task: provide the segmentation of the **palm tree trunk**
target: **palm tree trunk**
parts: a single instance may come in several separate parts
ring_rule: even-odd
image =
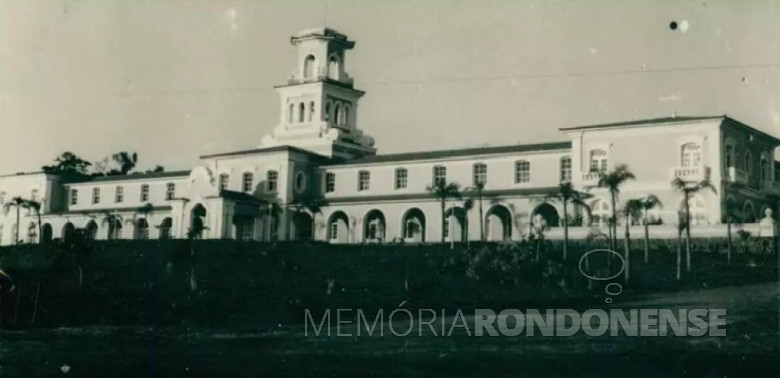
[[[727,218],[727,265],[731,265],[732,255],[732,242],[731,223],[731,217]]]
[[[691,271],[691,252],[690,243],[691,235],[690,228],[691,224],[690,219],[690,212],[688,200],[688,196],[686,195],[686,242],[686,271],[689,272]]]
[[[441,217],[441,242],[445,244],[445,215],[445,199],[443,195],[440,199]]]
[[[682,232],[678,231],[677,255],[676,264],[676,279],[679,281],[681,278],[681,262],[682,236]]]
[[[645,209],[644,222],[644,239],[645,237],[644,244],[644,262],[646,265],[649,261],[649,227],[647,217],[647,212]]]
[[[43,237],[42,232],[42,226],[40,212],[38,211],[36,211],[37,220],[38,232],[38,244],[41,244],[43,240],[42,237]]]
[[[615,193],[611,191],[612,214],[612,218],[610,223],[610,227],[612,227],[612,239],[610,242],[610,246],[612,250],[615,250],[617,245],[617,217],[616,202]]]
[[[482,202],[482,193],[481,188],[477,187],[478,191],[479,203],[479,214],[480,236],[480,241],[483,242],[485,241],[485,233],[484,226],[483,221],[484,223],[484,218]]]
[[[567,259],[568,231],[568,222],[567,202],[565,199],[563,202],[564,224],[564,235],[563,250],[563,254],[562,258],[564,261]]]
[[[19,231],[20,213],[19,206],[17,203],[16,208],[16,216],[15,235],[15,239],[17,239],[13,242],[17,245],[19,244]]]
[[[626,221],[624,246],[625,250],[625,277],[624,275],[625,282],[629,282],[630,266],[630,242],[629,223],[631,222]]]

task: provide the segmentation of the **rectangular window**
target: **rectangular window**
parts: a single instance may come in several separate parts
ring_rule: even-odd
[[[566,182],[571,181],[572,173],[572,161],[570,157],[562,157],[560,164],[560,182]]]
[[[331,193],[335,191],[335,181],[336,177],[335,173],[329,172],[327,174],[326,172],[325,183],[325,192],[327,193]]]
[[[434,166],[433,169],[433,176],[432,183],[434,186],[438,185],[442,185],[446,184],[446,167],[442,166]]]
[[[358,191],[364,191],[369,190],[370,186],[370,172],[368,171],[359,171],[358,174]]]
[[[92,203],[94,204],[98,204],[100,201],[100,188],[93,188],[92,191]]]
[[[117,186],[115,189],[115,203],[119,203],[123,202],[123,187],[121,186]]]
[[[167,183],[166,186],[166,200],[170,200],[174,199],[175,195],[175,183]]]
[[[77,205],[78,203],[78,190],[76,189],[71,189],[70,194],[70,205]]]
[[[249,172],[247,172],[243,174],[242,179],[242,190],[245,192],[249,192],[253,191],[253,174]]]
[[[141,186],[140,202],[147,202],[149,199],[149,185],[145,184]]]
[[[274,170],[272,170],[267,172],[267,191],[270,192],[276,192],[278,189],[278,172]]]
[[[515,183],[526,183],[530,182],[530,162],[522,160],[515,163]]]
[[[395,189],[403,189],[407,188],[408,180],[408,172],[405,168],[399,168],[395,170]]]
[[[487,166],[482,163],[478,163],[473,165],[473,185],[480,185],[484,186],[487,181]]]
[[[591,151],[590,152],[590,172],[606,172],[608,168],[607,166],[608,160],[607,156],[608,156],[606,151],[602,149],[596,149]]]
[[[229,175],[227,174],[220,174],[219,179],[219,189],[222,191],[227,190],[228,186],[229,179]]]

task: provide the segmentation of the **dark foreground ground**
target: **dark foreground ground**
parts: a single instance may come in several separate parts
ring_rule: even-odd
[[[179,327],[152,329],[137,327],[97,327],[7,330],[0,333],[0,377],[228,377],[293,376],[331,377],[514,376],[559,377],[779,377],[780,361],[778,354],[778,283],[769,283],[683,291],[632,298],[616,298],[613,308],[725,308],[727,312],[727,337],[591,337],[580,335],[572,337],[519,336],[515,337],[468,337],[463,330],[456,330],[450,338],[430,335],[417,336],[417,329],[408,337],[391,336],[385,323],[385,335],[350,337],[304,336],[303,324],[257,329],[190,329]]]

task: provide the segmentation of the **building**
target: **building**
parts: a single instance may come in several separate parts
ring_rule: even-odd
[[[19,240],[63,238],[80,228],[99,239],[183,238],[187,236],[249,240],[313,239],[344,243],[401,240],[424,243],[445,240],[519,240],[529,233],[533,225],[546,224],[552,237],[558,236],[562,210],[561,203],[543,201],[561,182],[568,181],[581,190],[596,184],[598,173],[626,163],[638,178],[622,187],[620,200],[655,194],[667,205],[650,213],[655,229],[675,228],[681,196],[669,186],[675,176],[690,181],[710,180],[717,190],[701,192],[690,200],[693,222],[697,226],[721,224],[727,199],[738,205],[741,223],[756,223],[780,193],[780,179],[774,153],[780,143],[778,139],[726,116],[664,118],[561,129],[561,142],[377,155],[374,140],[358,129],[358,103],[364,92],[356,90],[346,68],[346,53],[355,43],[334,30],[322,28],[302,31],[290,39],[298,51],[296,67],[286,84],[276,87],[280,97],[280,122],[256,149],[201,156],[200,165],[188,171],[81,178],[45,173],[15,174],[0,177],[0,203],[7,206],[16,196],[41,202],[39,235],[37,213],[19,208]],[[603,227],[611,212],[611,203],[604,189],[590,189],[592,213],[570,208],[574,238],[593,228]],[[440,203],[426,188],[437,182],[456,183],[475,200],[471,208],[464,207],[464,201],[447,200],[443,217]],[[5,206],[0,218],[0,245],[13,244],[16,239],[17,208]],[[318,212],[306,205],[313,202],[319,203]]]

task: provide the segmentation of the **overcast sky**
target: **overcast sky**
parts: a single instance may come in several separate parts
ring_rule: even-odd
[[[322,1],[87,0],[0,1],[0,173],[36,170],[67,149],[93,161],[120,150],[138,151],[141,170],[160,164],[171,170],[192,168],[201,154],[254,148],[279,120],[277,95],[271,86],[284,83],[294,67],[295,52],[288,37],[301,29],[326,25],[347,34],[358,43],[345,62],[358,88],[367,92],[358,109],[358,126],[374,137],[380,153],[564,140],[558,127],[679,115],[728,115],[778,137],[780,131],[780,1],[512,1],[508,0],[454,1],[329,1],[325,8]],[[670,30],[670,22],[685,20],[688,26]]]

